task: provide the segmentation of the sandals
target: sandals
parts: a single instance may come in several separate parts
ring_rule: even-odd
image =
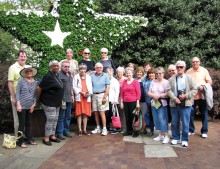
[[[78,131],[78,136],[82,137],[80,136],[82,136],[82,131]]]
[[[92,135],[86,131],[82,131],[84,132],[81,134],[88,135],[86,136]]]
[[[31,140],[32,141],[28,141],[27,144],[32,145],[37,145],[37,143],[35,141]]]
[[[22,143],[18,145],[22,148],[27,148],[28,146],[24,143]]]

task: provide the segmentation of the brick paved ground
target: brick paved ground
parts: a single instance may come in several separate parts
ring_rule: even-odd
[[[88,169],[212,169],[216,169],[220,168],[220,148],[219,144],[220,138],[220,120],[217,120],[209,122],[209,134],[207,139],[200,138],[199,131],[201,126],[201,122],[196,122],[196,134],[190,137],[189,148],[184,148],[175,146],[173,148],[178,156],[179,157],[165,158],[146,158],[144,154],[144,144],[128,142],[123,141],[123,137],[121,134],[104,136],[96,135],[79,137],[75,136],[67,141],[65,145],[60,149],[48,160],[41,166],[41,169]],[[159,149],[156,151],[160,151]]]

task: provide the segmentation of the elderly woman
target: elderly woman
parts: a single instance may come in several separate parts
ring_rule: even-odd
[[[177,65],[171,64],[169,65],[167,71],[168,69],[169,76],[168,80],[171,80],[169,79],[177,74],[176,66]]]
[[[84,64],[87,66],[87,74],[90,74],[88,75],[92,74],[95,69],[95,62],[92,60],[90,60],[90,50],[87,48],[86,47],[83,51],[83,58],[80,62],[79,60],[79,65],[83,63]]]
[[[76,75],[78,71],[78,62],[72,58],[73,56],[73,50],[71,49],[67,49],[66,52],[66,59],[62,60],[60,62],[60,67],[62,62],[63,61],[64,61],[64,60],[69,62],[70,64],[70,71],[74,77],[75,73]]]
[[[143,126],[145,126],[145,119],[144,121],[145,114],[147,111],[147,104],[145,100],[145,98],[144,85],[143,87],[144,81],[143,83],[144,79],[143,80],[144,72],[144,68],[142,67],[138,67],[136,70],[136,76],[138,81],[140,85],[141,95],[140,101],[138,102],[140,102],[140,106],[142,114],[143,120]],[[145,129],[145,128],[141,131],[146,134],[148,132]]]
[[[23,77],[19,79],[16,90],[17,109],[19,121],[19,126],[18,130],[25,134],[26,138],[24,139],[23,135],[18,141],[18,145],[23,148],[26,148],[27,146],[25,143],[26,140],[27,144],[33,145],[36,145],[36,142],[32,139],[31,134],[31,125],[32,113],[36,105],[36,93],[37,83],[33,78],[37,73],[37,69],[32,67],[29,67],[25,68],[20,71],[20,75]]]
[[[154,82],[155,78],[155,71],[152,67],[151,69],[149,69],[147,73],[146,80],[145,79],[144,83],[143,87],[144,85],[145,96],[145,100],[147,104],[147,113],[146,111],[144,118],[146,123],[146,127],[148,125],[150,128],[150,133],[147,135],[152,136],[154,135],[154,125],[152,111],[151,106],[151,102],[149,102],[153,99],[150,97],[149,97],[148,93],[150,86],[153,80]]]
[[[107,74],[109,77],[110,81],[109,98],[109,110],[107,114],[108,120],[111,121],[111,117],[113,116],[112,108],[113,104],[115,106],[117,106],[119,97],[119,93],[120,87],[118,80],[113,77],[114,71],[114,69],[112,68],[107,68]],[[111,133],[112,135],[117,134],[117,129],[113,128],[112,127]]]
[[[93,94],[92,91],[92,83],[91,78],[90,76],[86,74],[87,66],[84,64],[80,64],[79,67],[79,73],[76,75],[75,76],[73,80],[73,87],[75,95],[75,100],[76,104],[75,109],[75,114],[77,118],[78,128],[78,136],[82,136],[82,134],[86,135],[90,135],[89,131],[88,133],[87,130],[87,124],[88,116],[91,116],[91,95]],[[83,131],[82,128],[81,126],[83,120]]]
[[[137,132],[133,132],[132,125],[132,121],[134,116],[132,112],[133,112],[135,108],[140,108],[139,100],[141,95],[139,82],[133,78],[133,72],[130,68],[126,68],[126,75],[127,79],[123,82],[120,92],[121,103],[120,104],[122,110],[124,107],[124,114],[125,112],[127,130],[126,133],[122,134],[125,136],[131,135],[132,133],[132,137],[137,137],[138,135],[138,133]]]
[[[160,67],[159,66],[156,70],[156,80],[152,81],[148,94],[148,96],[152,98],[151,103],[152,112],[153,114],[154,124],[156,128],[160,132],[158,136],[152,140],[157,141],[163,140],[161,142],[165,144],[170,142],[170,139],[168,135],[168,124],[167,101],[168,96],[167,91],[167,89],[169,85],[169,81],[165,79],[164,78],[164,68]]]
[[[39,85],[38,90],[39,100],[41,101],[46,117],[45,132],[45,136],[43,139],[43,143],[46,145],[50,146],[53,144],[50,142],[60,142],[60,139],[56,138],[55,134],[59,113],[60,107],[62,103],[63,95],[63,84],[59,77],[58,70],[59,72],[59,62],[55,60],[51,60],[53,61],[50,61],[49,66],[50,69],[47,74],[44,75],[42,80]]]
[[[106,48],[102,48],[101,51],[101,60],[99,61],[103,66],[103,72],[106,72],[106,69],[109,68],[113,68],[115,72],[115,65],[113,61],[113,60],[108,58],[108,49]]]
[[[121,88],[123,83],[126,78],[124,75],[125,74],[125,70],[124,67],[118,67],[116,70],[116,78],[118,81],[120,85],[120,89]],[[122,134],[126,132],[126,124],[124,110],[120,108],[120,101],[121,101],[119,97],[119,107],[118,105],[119,109],[118,107],[121,122],[122,126],[122,132],[121,132]]]

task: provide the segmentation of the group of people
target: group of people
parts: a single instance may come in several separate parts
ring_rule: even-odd
[[[101,48],[101,60],[96,63],[90,59],[90,50],[86,47],[83,51],[83,59],[78,62],[72,58],[74,53],[71,49],[67,49],[66,54],[66,59],[60,61],[54,60],[50,61],[49,66],[49,71],[45,74],[40,82],[36,82],[33,77],[37,75],[37,69],[33,67],[26,65],[27,56],[25,51],[19,51],[18,55],[17,62],[9,68],[8,85],[11,96],[15,133],[17,136],[18,130],[25,134],[18,140],[18,145],[25,149],[28,145],[27,144],[33,145],[37,144],[31,136],[31,115],[34,110],[38,98],[41,103],[46,116],[45,131],[45,135],[42,142],[46,145],[51,146],[53,142],[60,142],[66,137],[71,138],[70,126],[72,110],[74,104],[74,115],[77,119],[78,129],[78,136],[96,134],[98,133],[105,137],[109,132],[112,134],[117,134],[118,130],[111,125],[111,118],[117,107],[118,107],[120,117],[122,125],[122,132],[124,136],[132,135],[132,137],[137,137],[141,131],[150,136],[154,136],[154,129],[159,130],[159,135],[152,140],[157,141],[161,141],[165,144],[167,143],[176,144],[181,143],[183,147],[188,147],[188,136],[195,134],[194,119],[194,110],[198,108],[202,115],[202,121],[201,136],[206,139],[208,131],[208,108],[212,108],[212,80],[206,68],[200,66],[200,61],[198,57],[192,58],[192,68],[186,71],[186,63],[183,61],[177,61],[175,65],[168,66],[169,79],[165,79],[165,69],[161,67],[154,68],[148,63],[143,66],[135,68],[134,64],[129,63],[127,67],[120,66],[116,68],[113,60],[108,57],[108,48]],[[133,110],[140,109],[144,121],[142,129],[138,132],[133,130],[132,123],[134,117]],[[96,126],[91,132],[87,131],[87,121],[94,111]],[[171,121],[172,142],[168,133],[168,125]],[[149,126],[150,132],[146,131]]]

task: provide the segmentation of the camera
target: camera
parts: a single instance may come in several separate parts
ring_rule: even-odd
[[[182,90],[178,90],[177,97],[178,97],[178,99],[181,94],[185,94],[186,93]],[[185,100],[182,100],[180,104],[178,105],[182,105],[185,106]]]

